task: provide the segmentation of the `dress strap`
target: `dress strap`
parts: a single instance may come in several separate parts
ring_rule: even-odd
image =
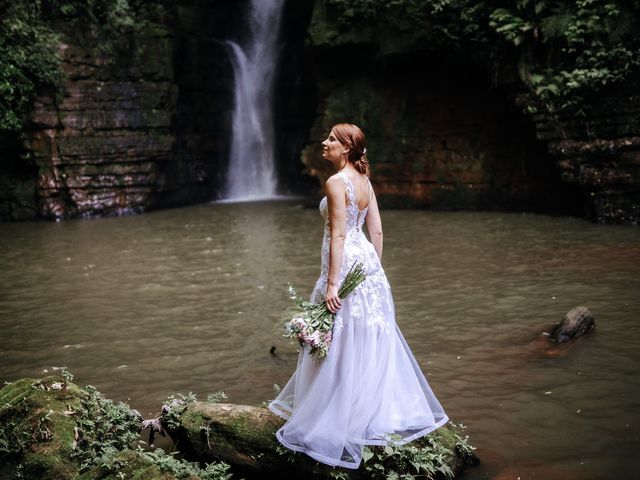
[[[355,205],[355,194],[354,187],[351,181],[351,180],[347,174],[343,172],[338,172],[336,175],[343,179],[345,183],[346,187],[346,191],[348,200],[351,205]]]

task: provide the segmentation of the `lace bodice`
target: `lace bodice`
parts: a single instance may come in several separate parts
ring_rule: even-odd
[[[368,206],[361,210],[357,206],[355,195],[355,189],[351,180],[347,174],[343,172],[339,172],[335,175],[339,177],[345,182],[347,199],[346,210],[346,230],[347,236],[351,233],[356,233],[361,232],[368,210]],[[328,212],[327,197],[325,196],[321,201],[319,206],[320,212],[324,219],[328,231]],[[367,181],[370,194],[370,186],[368,178]]]
[[[355,260],[364,261],[368,271],[372,272],[379,267],[379,262],[372,246],[367,239],[362,229],[368,210],[368,206],[361,210],[357,206],[354,186],[347,174],[340,172],[335,174],[345,182],[346,190],[346,220],[345,239],[343,257],[343,266],[341,270],[340,281]],[[316,292],[323,295],[328,274],[330,243],[330,229],[329,225],[327,200],[326,195],[320,202],[319,210],[325,221],[321,257],[321,268],[320,287]],[[368,189],[371,194],[371,187],[368,183]],[[320,301],[319,297],[315,300]]]

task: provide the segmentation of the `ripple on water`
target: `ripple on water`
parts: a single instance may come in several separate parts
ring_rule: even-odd
[[[640,376],[636,375],[640,357],[639,295],[640,233],[637,229],[598,226],[577,219],[515,214],[385,211],[385,267],[395,297],[399,327],[452,420],[465,423],[484,463],[466,478],[562,479],[633,478],[635,470],[630,464],[638,446]],[[318,274],[322,222],[317,211],[279,202],[260,204],[211,204],[134,216],[80,222],[0,224],[0,285],[2,292],[0,371],[2,380],[41,375],[54,366],[68,366],[80,384],[93,384],[112,399],[128,400],[143,412],[156,412],[169,393],[193,391],[201,396],[223,389],[233,402],[257,404],[274,397],[273,384],[285,385],[297,362],[296,346],[282,338],[276,324],[281,311],[289,306],[285,283],[293,282],[302,296],[309,295]],[[596,316],[596,332],[570,345],[551,347],[542,334],[573,306],[587,305]],[[277,357],[268,353],[275,344]]]

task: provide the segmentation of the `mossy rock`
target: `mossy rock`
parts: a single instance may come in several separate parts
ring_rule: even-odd
[[[67,384],[66,388],[58,389],[50,389],[64,384],[64,379],[59,376],[51,376],[42,380],[22,379],[5,385],[0,391],[0,443],[2,447],[0,451],[0,478],[11,478],[21,471],[25,478],[53,479],[60,480],[76,478],[78,472],[77,465],[70,460],[75,441],[74,434],[75,420],[72,413],[80,409],[80,397],[84,392],[73,384]]]
[[[110,451],[100,460],[112,468],[98,465],[81,473],[81,462],[78,449],[83,436],[90,437],[93,432],[83,431],[80,420],[83,410],[83,401],[100,395],[94,390],[83,389],[57,375],[39,379],[25,378],[6,384],[0,391],[0,479],[58,480],[77,479],[87,480],[127,478],[133,480],[170,480],[178,478],[156,463],[153,458],[138,450],[128,449]],[[171,466],[175,469],[187,470],[192,467],[175,460]],[[114,428],[130,428],[129,422],[122,421],[122,425],[114,425]],[[199,479],[194,474],[190,477],[183,475],[179,478]],[[127,406],[119,406],[120,411]],[[164,463],[169,463],[165,457]]]

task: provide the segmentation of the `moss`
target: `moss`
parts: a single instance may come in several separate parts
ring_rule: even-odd
[[[83,389],[67,381],[60,374],[39,380],[23,379],[10,383],[0,390],[0,478],[13,479],[24,478],[60,480],[75,479],[91,480],[96,479],[167,480],[179,478],[218,480],[228,478],[228,465],[219,463],[212,464],[203,469],[196,464],[177,459],[159,450],[153,451],[132,450],[132,446],[138,437],[138,420],[132,416],[128,406],[120,403],[116,404],[102,397],[94,387],[88,386]],[[197,413],[185,416],[188,424],[200,427],[203,423],[203,416]],[[76,430],[80,434],[76,440]]]
[[[257,424],[249,421],[242,416],[231,421],[227,426],[230,431],[234,433],[237,438],[244,438],[246,442],[257,446],[261,449],[275,449],[279,444],[276,439],[275,435],[276,431],[279,426],[272,423]]]
[[[207,412],[206,404],[199,404],[195,407],[189,408],[181,416],[181,426],[187,430],[189,439],[200,439],[202,448],[215,445],[216,455],[224,458],[238,454],[239,452],[251,454],[256,449],[274,449],[278,446],[275,436],[276,426],[272,424],[255,422],[255,418],[248,419],[241,416],[233,417],[213,423],[210,416]]]
[[[73,416],[64,412],[77,411],[81,405],[78,397],[83,392],[74,385],[70,384],[67,390],[45,390],[43,386],[49,387],[55,383],[63,383],[64,379],[59,376],[51,376],[40,381],[32,379],[22,379],[6,385],[0,392],[0,439],[9,442],[11,452],[0,453],[0,463],[5,462],[15,465],[22,465],[23,471],[27,478],[58,479],[75,478],[78,467],[69,461],[74,447],[74,433],[75,421]]]

